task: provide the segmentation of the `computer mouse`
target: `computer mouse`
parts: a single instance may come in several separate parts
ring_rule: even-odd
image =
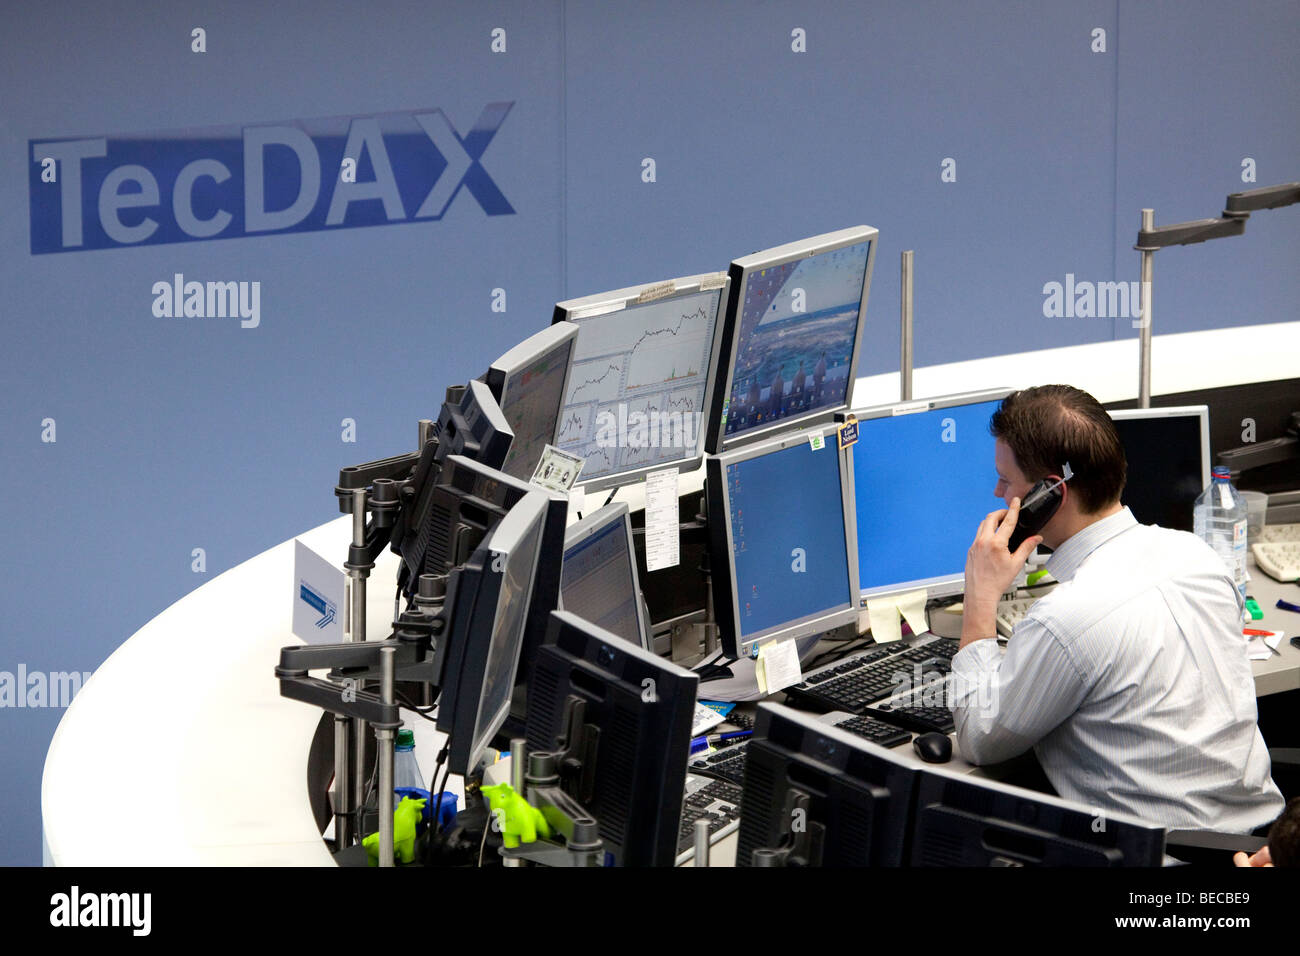
[[[921,759],[928,763],[941,763],[948,762],[952,755],[952,742],[947,735],[937,732],[931,732],[917,736],[913,742],[914,750]]]

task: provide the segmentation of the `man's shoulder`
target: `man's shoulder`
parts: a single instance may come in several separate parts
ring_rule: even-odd
[[[1116,614],[1171,582],[1199,586],[1232,586],[1220,558],[1201,539],[1191,533],[1157,526],[1138,524],[1100,546],[1085,558],[1070,581],[1059,585],[1031,608],[1030,614],[1059,637],[1077,634],[1105,618]]]

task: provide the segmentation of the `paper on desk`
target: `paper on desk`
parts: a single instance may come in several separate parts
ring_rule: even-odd
[[[1273,631],[1267,636],[1253,635],[1248,642],[1248,660],[1268,660],[1277,655],[1273,653],[1281,643],[1284,638],[1285,632],[1281,631]]]
[[[344,641],[344,618],[346,579],[344,572],[299,540],[295,539],[292,628],[293,633],[309,644],[340,643]]]
[[[652,571],[677,566],[680,560],[679,543],[678,469],[674,467],[650,473],[645,478],[645,546],[647,570]]]
[[[767,643],[760,648],[756,668],[756,675],[760,691],[764,694],[770,694],[800,682],[802,678],[796,642],[791,639]]]

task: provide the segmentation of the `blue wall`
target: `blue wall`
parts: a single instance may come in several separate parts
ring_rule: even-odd
[[[790,2],[529,2],[406,3],[164,4],[133,17],[96,3],[48,3],[8,12],[0,48],[0,300],[3,311],[3,522],[9,547],[0,671],[89,671],[163,608],[227,568],[337,514],[331,490],[339,467],[413,448],[417,418],[436,416],[443,388],[478,374],[494,356],[548,322],[553,302],[565,297],[716,268],[751,250],[865,221],[882,231],[870,316],[876,324],[861,375],[897,367],[898,252],[917,250],[917,365],[1133,336],[1129,319],[1044,318],[1042,285],[1057,280],[1136,280],[1138,209],[1154,205],[1159,223],[1216,215],[1226,193],[1299,178],[1300,6],[1294,2]],[[159,175],[161,209],[123,209],[122,222],[170,218],[171,182],[182,158],[204,152],[196,132],[217,129],[234,178],[196,185],[196,214],[210,215],[224,202],[242,219],[240,128],[300,122],[335,159],[353,118],[383,115],[397,155],[419,153],[410,114],[440,109],[473,154],[471,128],[488,103],[512,103],[473,175],[488,177],[514,211],[505,215],[463,184],[439,219],[411,220],[419,195],[388,225],[378,200],[353,204],[341,226],[197,241],[114,244],[101,231],[94,188],[125,155]],[[1293,209],[1254,216],[1245,237],[1158,257],[1160,332],[1293,320],[1300,293],[1300,215]],[[61,709],[2,709],[0,715],[0,862],[38,862],[40,769]],[[42,183],[33,147],[104,136],[110,157],[85,162],[86,247],[41,251],[61,217],[61,183]],[[260,325],[242,329],[237,319],[155,317],[153,283],[186,279],[261,282]],[[288,202],[296,180],[271,152],[268,194]],[[339,170],[323,170],[321,216]],[[397,171],[405,192],[425,193],[405,166]],[[191,571],[192,548],[206,549],[206,572]],[[1258,183],[1242,183],[1244,158],[1256,161]],[[206,29],[206,53],[192,52],[193,28]],[[341,441],[343,418],[356,420],[356,443]],[[493,29],[505,28],[505,53],[491,51]],[[55,419],[57,442],[41,441],[44,419]],[[493,289],[506,290],[506,312],[492,311]],[[940,180],[944,159],[955,160],[955,182]],[[655,182],[643,182],[643,159],[655,160]],[[1096,28],[1105,31],[1105,52],[1092,52]]]

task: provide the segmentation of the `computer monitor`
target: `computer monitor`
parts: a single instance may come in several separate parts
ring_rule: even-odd
[[[838,451],[835,424],[769,438],[706,459],[706,500],[710,545],[710,564],[715,618],[725,652],[732,657],[745,656],[762,643],[823,632],[856,621],[858,613],[857,555],[850,549],[853,509],[851,476]]]
[[[468,559],[495,525],[533,486],[496,469],[460,455],[450,455],[438,468],[435,479],[428,480],[417,500],[418,507],[407,531],[395,546],[403,560],[397,581],[408,596],[414,594],[419,576],[423,574],[445,575]]]
[[[617,290],[557,303],[554,320],[577,323],[579,334],[557,437],[558,447],[585,459],[577,482],[590,491],[629,483],[656,469],[677,465],[685,471],[697,467],[703,453],[705,419],[717,376],[717,342],[729,279],[721,273],[684,277],[652,285]]]
[[[1121,498],[1139,522],[1192,532],[1194,501],[1210,482],[1209,412],[1206,405],[1110,411],[1127,459],[1126,483]]]
[[[548,642],[539,649],[530,689],[526,736],[528,753],[568,751],[567,758],[559,761],[562,788],[596,818],[608,863],[619,866],[672,866],[675,861],[698,676],[604,630],[568,611],[553,612]]]
[[[994,494],[997,481],[994,460],[994,440],[989,431],[990,418],[1011,389],[999,388],[859,409],[851,413],[858,419],[858,440],[843,451],[852,475],[856,519],[851,528],[862,604],[869,598],[924,588],[931,599],[963,591],[966,557],[980,523],[988,513],[1004,506]]]
[[[921,771],[917,764],[812,716],[777,703],[760,703],[746,759],[736,866],[905,866],[914,790]]]
[[[834,412],[849,407],[863,338],[863,328],[878,234],[874,227],[858,226],[783,245],[735,260],[730,267],[731,283],[723,333],[720,385],[710,409],[707,450],[714,453],[774,432],[828,421]]]
[[[508,474],[526,481],[532,477],[545,446],[555,443],[560,411],[565,397],[574,346],[578,330],[572,323],[560,322],[542,330],[508,351],[493,363],[484,377],[515,437],[500,469]]]
[[[466,563],[455,572],[447,600],[453,602],[452,620],[447,636],[437,720],[438,729],[449,735],[449,764],[451,772],[464,775],[476,770],[495,734],[508,716],[540,561],[550,495],[540,489],[531,491],[515,504]]]
[[[646,650],[651,650],[649,629],[641,597],[628,505],[624,502],[614,502],[579,520],[566,530],[561,587],[561,604],[562,608]]]
[[[911,866],[1134,866],[1157,867],[1163,864],[1166,829],[1125,815],[1108,812],[990,780],[931,767],[922,773],[916,787],[916,806],[910,854]]]
[[[391,550],[402,556],[404,563],[400,576],[403,583],[412,582],[421,572],[434,491],[442,481],[441,473],[448,458],[454,455],[477,462],[490,469],[499,469],[506,459],[513,441],[513,433],[489,387],[481,381],[472,381],[462,389],[449,389],[434,431],[435,437],[425,443],[411,478],[405,484],[402,491],[402,505],[391,532]]]

